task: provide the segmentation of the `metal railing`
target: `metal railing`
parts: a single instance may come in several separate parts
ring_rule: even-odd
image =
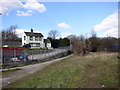
[[[2,49],[2,53],[3,59],[2,57],[3,60],[2,61],[3,63],[16,62],[25,62],[35,60],[44,60],[51,57],[55,56],[62,53],[68,53],[69,50],[71,50],[71,47],[69,46],[65,47],[61,47],[53,49],[47,50],[33,50],[35,49],[32,50],[26,49],[22,47],[4,47],[0,48]]]

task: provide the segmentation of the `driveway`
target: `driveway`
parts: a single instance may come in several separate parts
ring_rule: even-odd
[[[19,70],[11,73],[7,75],[3,75],[1,81],[2,79],[2,86],[8,85],[10,83],[16,80],[24,77],[30,74],[34,73],[39,70],[41,70],[46,66],[55,62],[62,60],[71,56],[70,54],[69,56],[68,56],[61,58],[50,61],[49,61],[42,63],[30,65],[25,66],[21,67],[12,68],[10,69],[14,69],[18,68],[23,70]]]

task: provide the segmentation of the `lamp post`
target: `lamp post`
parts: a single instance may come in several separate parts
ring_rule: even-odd
[[[72,48],[71,39],[72,35],[69,35],[68,38],[70,42],[70,51]]]

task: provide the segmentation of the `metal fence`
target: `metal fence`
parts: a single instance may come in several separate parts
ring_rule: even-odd
[[[16,62],[24,62],[36,60],[44,60],[57,55],[62,54],[62,53],[67,54],[70,49],[71,51],[71,47],[67,46],[69,47],[61,47],[53,49],[47,50],[32,50],[26,49],[22,47],[4,47],[0,48],[2,49],[2,53],[3,59],[2,57],[3,60],[2,61],[3,63]]]
[[[21,57],[23,53],[23,49],[25,48],[21,47],[4,47],[0,48],[2,49],[2,62],[5,63],[6,62],[19,61],[20,55]]]
[[[22,42],[20,41],[2,41],[2,46],[6,45],[11,46],[15,46],[19,47],[22,46]]]

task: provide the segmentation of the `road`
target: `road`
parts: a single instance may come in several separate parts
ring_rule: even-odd
[[[2,86],[8,85],[10,83],[24,77],[28,75],[37,72],[35,71],[41,70],[46,66],[55,62],[62,60],[71,56],[71,55],[68,56],[61,58],[50,61],[49,61],[42,63],[30,65],[25,66],[21,67],[12,68],[10,69],[14,69],[18,68],[23,70],[20,70],[13,72],[8,75],[6,75],[2,76],[2,80],[1,78],[2,82]]]

